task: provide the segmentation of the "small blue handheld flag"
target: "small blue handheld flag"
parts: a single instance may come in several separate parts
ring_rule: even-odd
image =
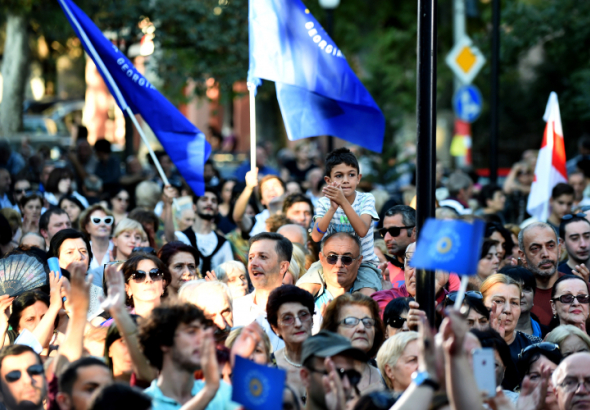
[[[239,356],[236,356],[232,379],[232,401],[242,404],[247,410],[282,410],[283,394],[286,376],[286,372],[283,370],[260,365]]]
[[[464,275],[476,275],[482,245],[485,222],[476,219],[473,223],[457,220],[438,220],[430,217],[421,229],[415,252],[410,262],[410,266],[421,269],[432,270],[442,270]]]
[[[117,103],[123,112],[128,113],[129,108],[134,114],[140,114],[148,124],[179,171],[196,195],[203,195],[205,184],[203,175],[205,162],[211,152],[211,148],[203,133],[191,123],[140,73],[123,53],[107,39],[87,15],[70,0],[58,0],[65,14],[87,53],[92,59]]]
[[[249,79],[262,78],[276,83],[277,95],[288,137],[293,140],[322,135],[332,135],[376,152],[382,152],[385,123],[383,114],[369,93],[350,67],[341,51],[300,0],[249,0]]]

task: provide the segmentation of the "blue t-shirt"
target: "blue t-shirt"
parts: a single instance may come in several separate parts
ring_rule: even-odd
[[[232,393],[232,387],[221,380],[217,393],[206,408],[206,410],[234,410],[241,406],[237,403],[231,401]],[[181,404],[163,394],[159,388],[156,379],[151,383],[150,387],[144,390],[145,393],[152,398],[152,410],[179,410],[182,406]],[[204,380],[195,380],[195,382],[191,393],[193,397],[199,393],[204,388],[205,384]]]

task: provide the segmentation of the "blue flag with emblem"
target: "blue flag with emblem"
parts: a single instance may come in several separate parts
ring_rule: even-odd
[[[442,270],[455,273],[459,275],[476,275],[482,246],[485,223],[480,220],[476,220],[472,223],[458,220],[441,220],[429,218],[421,229],[414,254],[410,262],[410,266],[421,269],[432,270]]]
[[[279,369],[260,365],[236,355],[232,379],[232,401],[242,404],[246,410],[282,410],[283,397],[283,393],[286,377],[286,371]]]
[[[300,0],[249,0],[249,80],[254,83],[254,77],[276,82],[277,96],[289,139],[293,140],[322,135],[331,135],[376,152],[382,151],[385,122],[383,114],[369,93],[349,66],[344,55]]]
[[[196,195],[203,195],[205,186],[203,174],[205,162],[211,152],[211,148],[203,133],[191,123],[140,73],[123,53],[109,41],[83,11],[70,0],[58,0],[64,12],[85,50],[92,59],[121,110],[126,113],[140,114],[150,127],[177,168]]]

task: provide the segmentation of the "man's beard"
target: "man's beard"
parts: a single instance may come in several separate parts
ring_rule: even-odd
[[[190,373],[194,373],[195,371],[200,370],[200,364],[201,363],[197,364],[188,360],[178,349],[173,349],[172,354],[172,359],[177,365],[179,367]]]
[[[200,217],[198,218],[209,221],[214,219],[215,218],[215,214],[204,214],[200,212],[199,212],[196,214]]]
[[[526,260],[528,269],[536,276],[544,278],[548,278],[554,275],[557,270],[557,263],[553,261],[548,259],[544,259],[540,261],[538,265],[534,265],[525,255]],[[552,262],[553,266],[550,271],[546,271],[539,269],[539,265],[547,262]]]

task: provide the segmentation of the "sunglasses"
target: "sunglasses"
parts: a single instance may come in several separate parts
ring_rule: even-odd
[[[466,291],[465,293],[465,297],[469,297],[482,300],[483,296],[481,292],[477,291]],[[458,292],[454,291],[449,293],[446,297],[449,301],[454,302],[455,302]]]
[[[350,256],[344,255],[337,255],[331,254],[333,255],[328,255],[326,258],[327,262],[331,265],[335,265],[339,259],[341,260],[343,265],[347,266],[353,263],[353,261],[357,260],[359,258],[354,258]]]
[[[139,270],[135,271],[131,276],[131,279],[138,283],[143,283],[148,275],[149,275],[150,279],[155,282],[156,281],[162,280],[163,276],[163,272],[156,268],[155,268],[147,272]]]
[[[361,375],[357,370],[351,369],[346,370],[341,368],[340,369],[337,368],[335,369],[342,381],[345,375],[352,386],[357,386],[361,379]],[[328,375],[328,372],[325,370],[318,370],[314,368],[309,368],[309,370],[313,372],[318,373],[325,375]]]
[[[563,221],[567,221],[574,218],[574,217],[585,218],[586,216],[586,214],[584,213],[579,213],[575,214],[568,214],[563,216],[562,219]]]
[[[569,304],[573,303],[574,299],[577,299],[578,303],[583,304],[588,304],[590,301],[590,296],[588,295],[578,295],[566,294],[568,295],[563,295],[559,297],[552,299],[554,301],[560,301],[560,302],[565,304]]]
[[[26,189],[16,189],[14,190],[14,194],[30,194],[32,193],[32,189],[28,188]]]
[[[535,350],[542,350],[548,352],[553,352],[561,350],[558,345],[550,342],[543,342],[534,344],[528,346],[521,351],[518,355],[519,360],[524,358]]]
[[[104,223],[109,226],[114,222],[114,218],[110,216],[105,216],[107,217],[93,217],[91,218],[91,222],[95,225],[99,225],[102,223]]]
[[[39,364],[30,366],[26,370],[30,377],[44,375],[44,370],[43,365]],[[12,383],[18,381],[22,376],[21,370],[13,370],[15,371],[8,372],[5,376],[5,378],[8,383]]]
[[[406,318],[398,317],[396,318],[389,318],[386,323],[388,325],[392,327],[397,329],[401,329],[407,320]]]
[[[385,237],[388,232],[392,237],[398,237],[400,234],[402,229],[410,229],[416,227],[414,226],[403,226],[401,227],[396,227],[382,228],[378,231],[382,237]]]

